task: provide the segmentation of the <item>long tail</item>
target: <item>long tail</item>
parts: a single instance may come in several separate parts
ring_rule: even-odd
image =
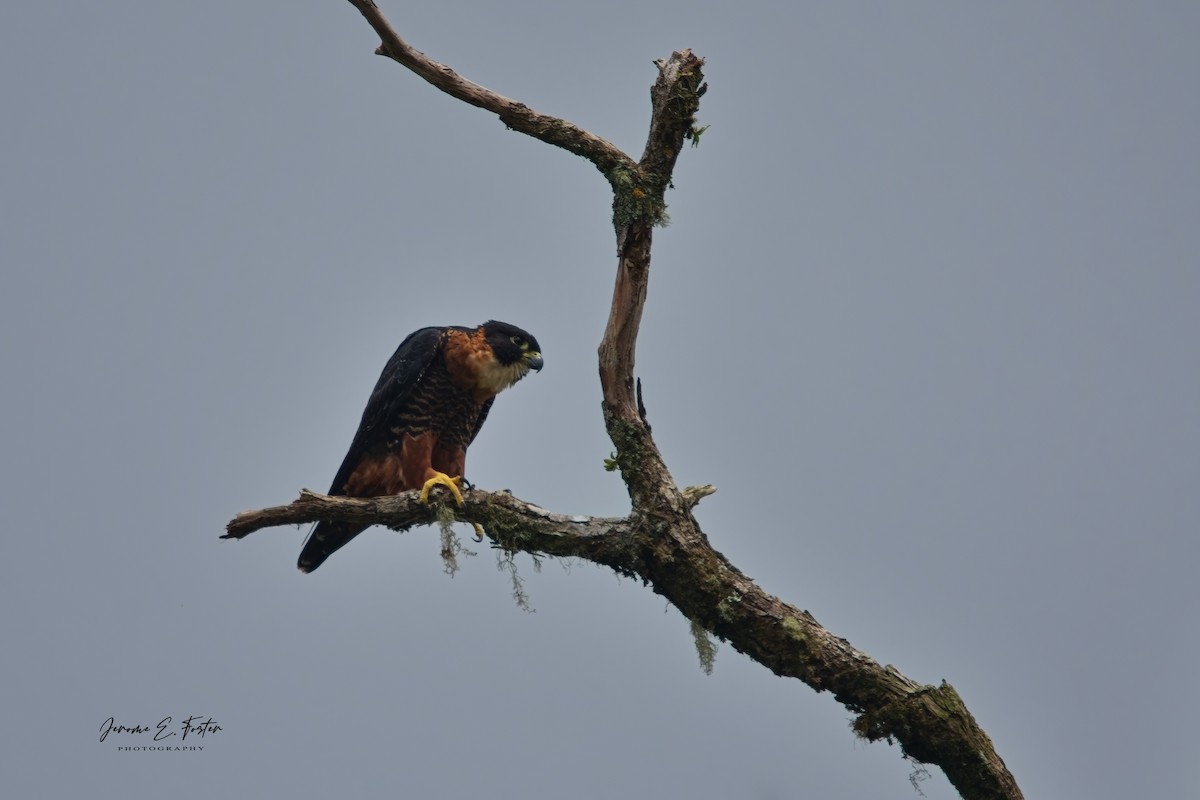
[[[302,573],[310,573],[319,567],[330,555],[350,541],[368,527],[350,523],[320,522],[313,529],[305,543],[298,560],[298,567]]]

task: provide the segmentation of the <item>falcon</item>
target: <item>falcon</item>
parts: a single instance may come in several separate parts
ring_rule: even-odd
[[[461,507],[466,450],[479,433],[497,394],[544,365],[539,344],[532,335],[514,325],[492,320],[474,328],[456,326],[423,328],[407,336],[387,363],[369,399],[358,428],[328,494],[367,498],[420,489],[420,501],[428,504],[431,488],[440,485],[447,488]],[[314,527],[299,556],[298,567],[304,573],[312,572],[332,554],[368,527],[353,523],[323,521]]]

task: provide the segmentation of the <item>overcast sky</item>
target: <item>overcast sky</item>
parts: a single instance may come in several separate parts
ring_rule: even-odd
[[[329,487],[381,367],[406,333],[423,326],[509,320],[539,337],[547,367],[499,398],[467,461],[471,480],[568,514],[620,515],[628,509],[622,481],[608,472],[595,359],[615,270],[607,184],[588,163],[513,132],[372,53],[378,38],[346,1],[148,3],[9,3],[1,13],[0,462],[8,547],[3,566],[2,780],[8,797],[113,797],[916,798],[896,746],[855,740],[846,708],[721,646],[711,677],[701,672],[686,621],[648,588],[587,563],[516,559],[534,614],[513,603],[509,576],[484,545],[448,578],[433,529],[365,533],[310,576],[294,568],[305,531],[273,528],[236,543],[217,538],[232,514]],[[715,547],[758,582],[872,656],[920,682],[954,684],[1030,798],[1200,797],[1195,737],[1200,486],[1200,6],[1190,3],[570,3],[382,3],[412,45],[492,89],[578,123],[640,156],[656,59],[687,46],[708,59],[702,146],[682,153],[669,197],[671,225],[658,232],[637,364],[654,433],[679,484],[716,484],[696,513]],[[151,734],[98,737],[103,721],[146,726],[195,715],[219,724],[190,751],[118,751],[153,744]],[[933,800],[957,796],[937,768],[920,787]]]

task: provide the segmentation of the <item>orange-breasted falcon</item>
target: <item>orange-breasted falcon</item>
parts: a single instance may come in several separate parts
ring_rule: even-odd
[[[446,486],[461,506],[460,486],[463,479],[466,450],[480,430],[497,394],[544,365],[539,344],[532,335],[511,324],[491,320],[473,329],[459,326],[423,328],[407,336],[387,363],[369,399],[356,434],[328,494],[371,498],[420,488],[422,502],[427,502],[430,489],[436,485]],[[305,543],[297,564],[302,573],[313,571],[366,527],[356,523],[319,522]]]

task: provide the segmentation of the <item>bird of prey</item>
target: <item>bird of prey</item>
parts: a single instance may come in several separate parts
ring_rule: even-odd
[[[464,477],[466,449],[479,433],[497,394],[544,365],[537,340],[525,331],[508,323],[489,321],[475,328],[456,326],[423,328],[407,336],[387,363],[369,399],[357,431],[328,494],[369,498],[419,489],[421,502],[427,502],[431,487],[445,485],[460,506],[463,502],[459,488]],[[323,521],[317,524],[303,546],[297,567],[307,574],[367,527],[359,524]]]

